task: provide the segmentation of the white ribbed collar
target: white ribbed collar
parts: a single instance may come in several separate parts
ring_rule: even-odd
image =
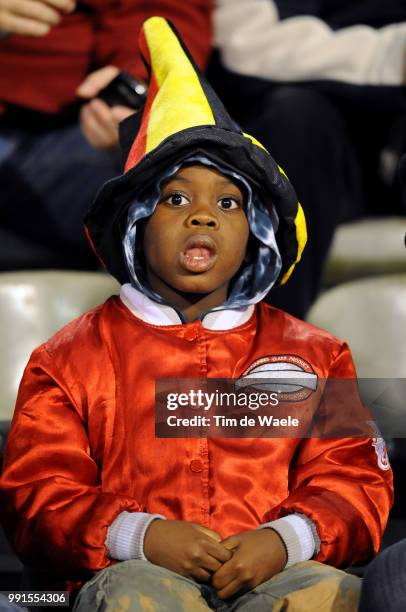
[[[120,298],[127,308],[137,317],[147,323],[160,326],[166,326],[183,324],[176,310],[171,306],[159,304],[127,283],[121,287]],[[245,323],[252,316],[255,306],[250,304],[249,306],[206,313],[202,321],[202,326],[207,329],[214,330],[226,330],[235,328]]]

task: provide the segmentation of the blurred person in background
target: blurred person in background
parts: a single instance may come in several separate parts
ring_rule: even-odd
[[[205,67],[210,49],[211,37],[211,0],[148,0],[82,0],[0,0],[0,229],[42,247],[50,247],[56,255],[46,267],[56,266],[62,261],[61,267],[96,267],[97,263],[91,252],[84,235],[82,217],[90,205],[99,187],[121,171],[118,149],[118,122],[132,113],[133,109],[120,105],[110,107],[96,96],[123,68],[142,83],[147,77],[144,65],[137,53],[138,32],[144,20],[151,15],[161,15],[171,19],[185,40],[200,67]],[[0,269],[11,269],[9,248],[2,254],[0,246]],[[22,264],[27,268],[36,265],[28,261]]]
[[[273,292],[272,303],[303,319],[319,289],[325,261],[335,228],[339,223],[369,214],[403,214],[396,173],[396,161],[406,147],[406,3],[402,0],[365,0],[361,2],[344,0],[216,0],[215,23],[215,45],[219,48],[221,63],[213,64],[212,80],[227,106],[246,131],[257,137],[280,163],[296,187],[308,221],[309,246],[301,264],[288,285]]]
[[[362,591],[359,612],[379,612],[383,610],[387,612],[403,612],[406,608],[406,538],[386,548],[368,566],[363,579]]]
[[[402,539],[382,551],[368,566],[363,578],[362,591],[359,612],[379,612],[383,609],[387,612],[403,612],[406,608],[406,539]],[[399,174],[403,199],[406,206],[406,154],[401,159],[399,167]]]
[[[9,599],[4,595],[0,593],[0,612],[28,612],[26,608],[22,608],[13,604],[14,603],[10,603]]]

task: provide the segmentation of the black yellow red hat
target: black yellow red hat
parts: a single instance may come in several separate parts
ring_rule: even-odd
[[[306,226],[303,212],[291,183],[266,149],[254,138],[243,132],[230,117],[219,99],[191,57],[173,26],[163,17],[152,17],[143,24],[139,40],[140,50],[150,72],[148,97],[142,110],[128,118],[120,127],[120,144],[125,158],[124,173],[103,186],[85,219],[87,234],[97,254],[111,274],[124,284],[130,280],[121,243],[127,220],[128,209],[136,194],[168,169],[195,155],[206,156],[247,179],[260,193],[263,204],[270,209],[274,206],[279,218],[276,240],[282,259],[282,268],[276,283],[283,284],[288,279],[300,257],[306,242]]]

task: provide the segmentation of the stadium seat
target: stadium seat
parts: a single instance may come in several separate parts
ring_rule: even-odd
[[[371,378],[406,378],[406,344],[405,340],[406,320],[406,251],[403,247],[405,274],[379,276],[345,283],[327,291],[318,298],[308,313],[307,320],[339,337],[344,338],[350,345],[359,376]]]
[[[368,218],[353,222],[339,225],[335,233],[333,242],[326,265],[323,282],[323,286],[328,287],[359,278],[387,274],[406,273],[406,254],[405,249],[406,217],[381,217],[377,218]]]
[[[406,422],[406,405],[395,396],[405,392],[403,381],[406,381],[406,344],[405,340],[406,320],[406,274],[402,275],[391,275],[358,280],[343,284],[327,291],[318,298],[308,314],[307,320],[316,325],[347,341],[351,349],[360,382],[360,389],[362,396],[379,420],[386,423]],[[406,444],[398,444],[397,452],[404,452],[406,460]],[[399,436],[404,434],[399,430]]]
[[[0,403],[0,421],[8,421],[12,417],[17,390],[24,368],[33,349],[47,339],[68,322],[103,301],[110,295],[118,292],[119,285],[113,278],[106,274],[98,272],[58,271],[31,271],[25,272],[0,273],[0,328],[2,340],[0,351],[0,380],[1,384]]]

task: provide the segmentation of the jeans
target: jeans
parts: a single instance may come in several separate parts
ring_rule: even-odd
[[[4,122],[0,124],[0,187],[1,193],[0,216],[0,226],[33,242],[67,252],[80,251],[90,253],[83,227],[83,216],[91,204],[98,190],[103,183],[120,172],[118,152],[95,150],[85,139],[77,122],[46,130],[19,127]]]
[[[311,561],[299,563],[284,571],[245,594],[234,596],[225,601],[219,599],[214,588],[194,581],[169,570],[145,561],[132,560],[118,563],[100,572],[83,586],[76,601],[73,612],[172,612],[205,612],[212,610],[221,612],[356,612],[358,604],[361,585],[360,579],[330,566]]]
[[[384,610],[387,612],[404,612],[406,609],[406,538],[386,549],[369,565],[364,577],[360,607],[360,612],[380,612]]]
[[[0,612],[27,612],[27,608],[22,608],[14,604],[9,602],[7,597],[1,594],[0,595]]]

